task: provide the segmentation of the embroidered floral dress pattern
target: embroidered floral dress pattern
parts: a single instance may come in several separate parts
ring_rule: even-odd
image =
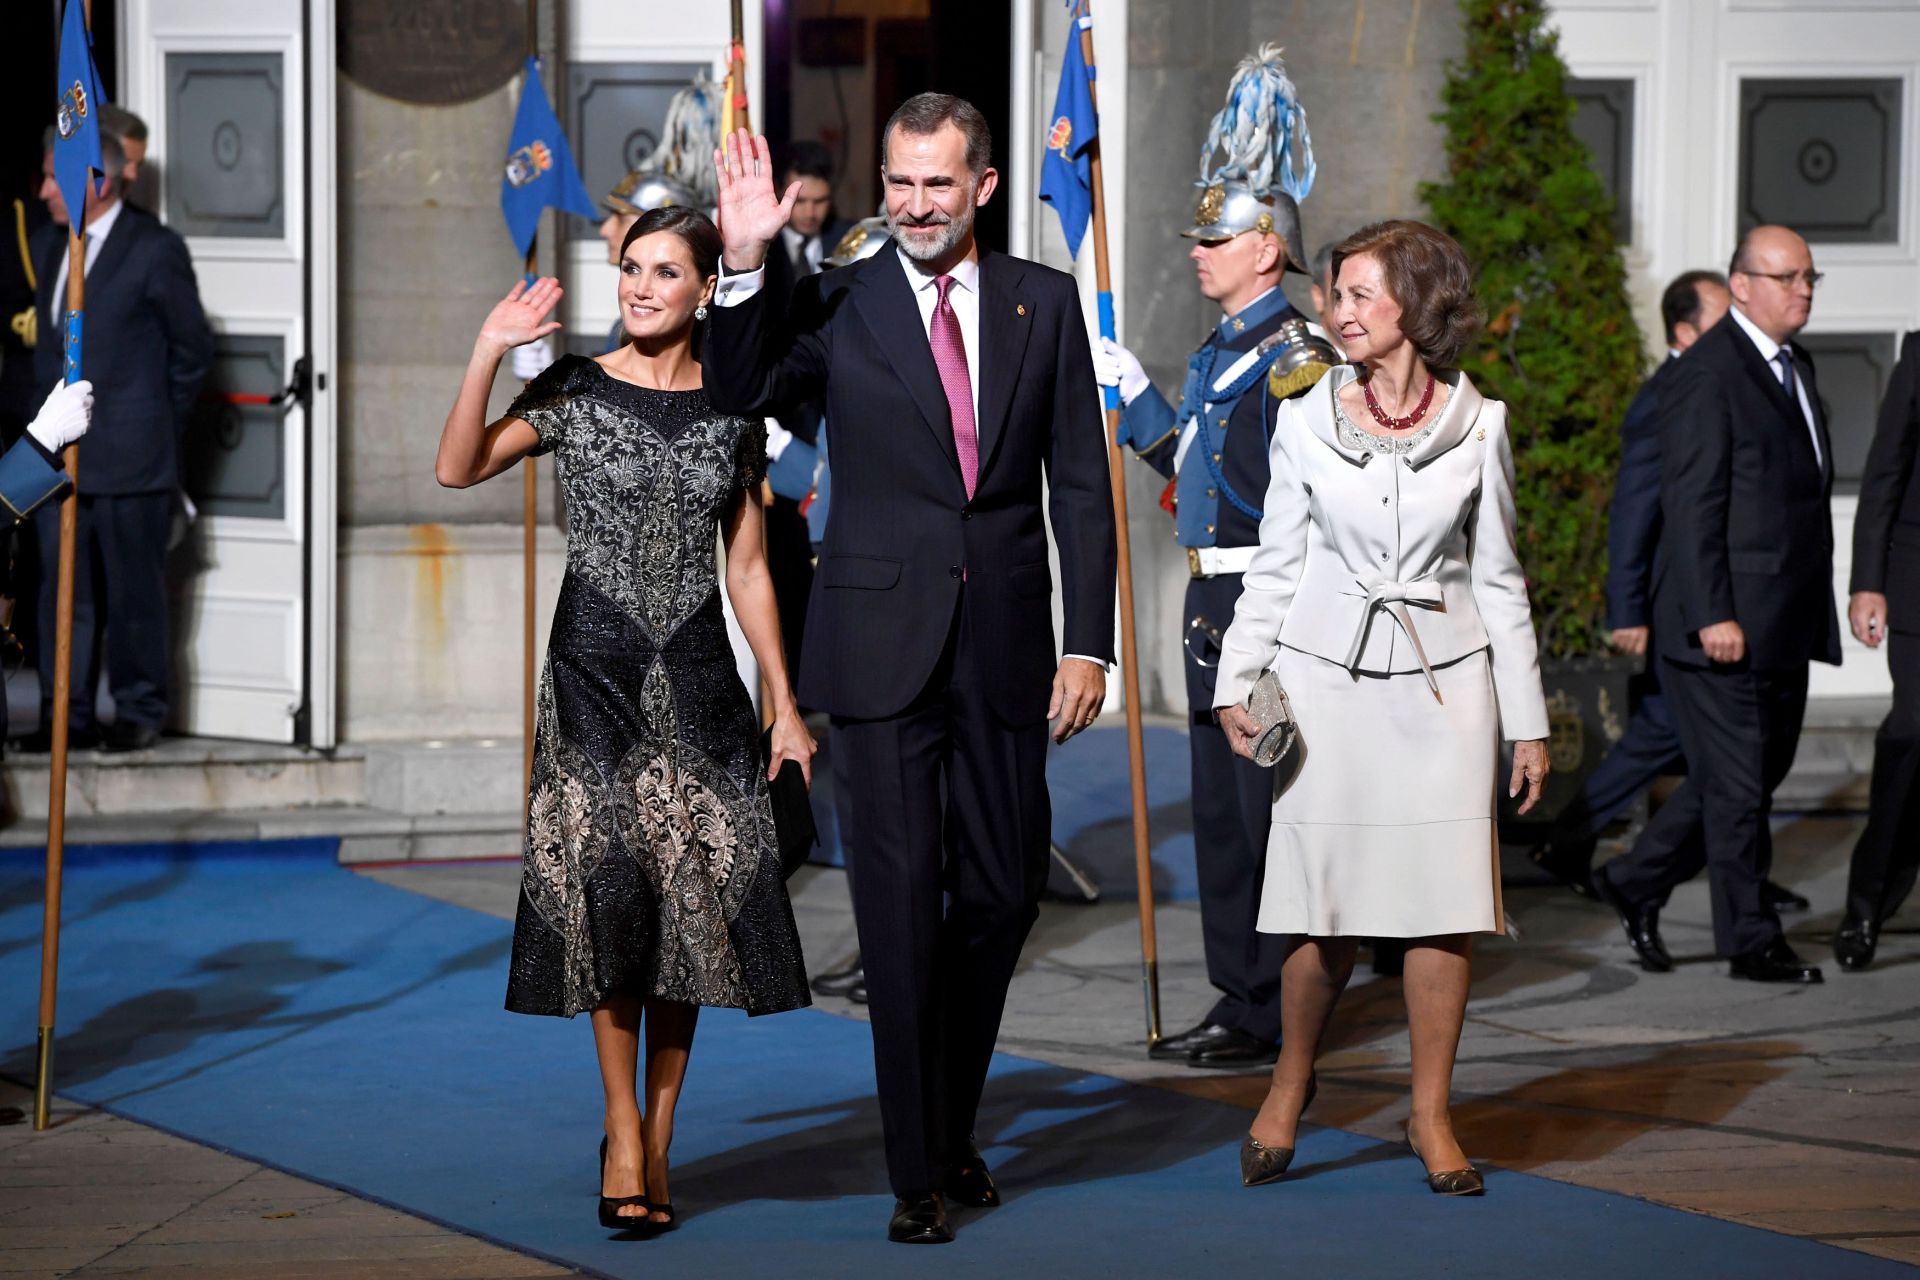
[[[776,849],[751,701],[735,669],[718,593],[716,546],[719,521],[742,489],[756,490],[766,465],[763,425],[711,412],[702,392],[663,393],[621,382],[588,360],[568,356],[532,383],[508,412],[530,423],[558,464],[568,515],[568,562],[541,680],[522,887],[508,995],[510,1010],[571,1016],[617,993],[768,1013],[807,1004],[805,977]]]

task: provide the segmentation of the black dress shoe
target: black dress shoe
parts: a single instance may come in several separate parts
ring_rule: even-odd
[[[1187,1060],[1188,1066],[1212,1069],[1236,1069],[1257,1066],[1270,1066],[1278,1059],[1279,1045],[1234,1028],[1227,1035],[1191,1053]]]
[[[1835,935],[1833,944],[1835,956],[1843,971],[1857,972],[1868,968],[1874,960],[1878,939],[1878,925],[1849,914],[1843,920]]]
[[[50,728],[42,727],[19,739],[16,745],[19,751],[26,754],[49,754],[52,750],[52,737]],[[68,747],[70,751],[95,749],[100,745],[100,736],[97,728],[79,729],[69,729]]]
[[[1731,958],[1730,977],[1758,982],[1809,985],[1823,982],[1823,974],[1818,967],[1804,963],[1783,938],[1777,938],[1763,949]]]
[[[955,1165],[946,1190],[946,1195],[956,1203],[971,1208],[997,1207],[1002,1201],[989,1169],[974,1143],[970,1140],[964,1145],[964,1153]]]
[[[1769,879],[1763,882],[1762,893],[1762,900],[1764,904],[1771,907],[1778,913],[1802,913],[1810,910],[1810,901],[1804,896]]]
[[[159,742],[160,734],[156,727],[122,721],[118,721],[106,727],[103,735],[102,750],[108,753],[124,753],[147,749]]]
[[[889,1242],[915,1244],[948,1243],[955,1238],[947,1220],[943,1201],[937,1192],[898,1197],[888,1230]]]
[[[817,995],[828,997],[845,997],[852,988],[864,983],[864,970],[860,956],[856,953],[849,965],[843,968],[819,974],[811,982],[811,989]]]
[[[1591,874],[1589,883],[1595,897],[1614,909],[1642,968],[1647,972],[1666,973],[1673,969],[1673,962],[1660,935],[1658,924],[1659,906],[1654,904],[1633,905],[1612,883],[1603,866]]]
[[[1592,866],[1597,840],[1590,838],[1560,840],[1550,839],[1529,851],[1529,859],[1563,885],[1582,897],[1595,898],[1592,880]]]
[[[1234,1030],[1222,1024],[1203,1022],[1187,1031],[1155,1041],[1148,1050],[1149,1057],[1158,1060],[1188,1060],[1195,1052],[1225,1040],[1234,1034]]]

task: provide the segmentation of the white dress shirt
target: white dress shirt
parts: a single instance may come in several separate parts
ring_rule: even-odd
[[[123,203],[117,198],[93,223],[85,228],[84,273],[90,273],[113,226],[123,210]],[[60,256],[52,299],[50,321],[56,326],[62,323],[65,313],[70,256],[64,250]]]
[[[1780,367],[1776,357],[1782,346],[1761,330],[1735,305],[1730,308],[1730,314],[1758,349],[1775,380],[1779,381]],[[1794,381],[1797,398],[1808,429],[1816,461],[1824,467],[1815,415],[1809,401],[1804,374],[1796,358]]]

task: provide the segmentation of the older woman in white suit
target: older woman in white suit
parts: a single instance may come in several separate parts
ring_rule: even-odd
[[[1481,1194],[1485,1186],[1452,1133],[1448,1093],[1468,993],[1471,935],[1504,932],[1494,818],[1500,738],[1516,743],[1508,792],[1535,804],[1548,771],[1547,718],[1527,589],[1515,546],[1515,510],[1505,406],[1482,396],[1454,364],[1479,322],[1467,260],[1449,236],[1417,222],[1391,221],[1361,229],[1334,251],[1334,321],[1349,361],[1282,409],[1270,446],[1271,476],[1257,550],[1220,657],[1215,706],[1234,749],[1248,755],[1259,728],[1243,704],[1258,677],[1271,668],[1291,699],[1299,743],[1280,763],[1258,927],[1294,940],[1283,970],[1283,1046],[1267,1095],[1241,1152],[1246,1185],[1278,1181],[1292,1157],[1297,1124],[1314,1091],[1314,1058],[1363,936],[1407,938],[1404,983],[1411,1037],[1412,1099],[1407,1135],[1435,1193]]]

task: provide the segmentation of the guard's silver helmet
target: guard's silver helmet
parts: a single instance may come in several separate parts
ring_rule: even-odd
[[[1195,211],[1192,226],[1181,233],[1185,237],[1206,241],[1224,241],[1248,232],[1278,235],[1284,245],[1287,268],[1311,276],[1306,259],[1299,207],[1292,197],[1277,190],[1263,198],[1255,195],[1245,183],[1225,182],[1204,187]]]
[[[891,241],[885,216],[863,218],[846,232],[829,256],[823,260],[823,266],[842,267],[872,256]]]
[[[1198,187],[1202,192],[1191,227],[1181,234],[1201,241],[1223,241],[1248,232],[1277,235],[1285,246],[1286,268],[1309,275],[1298,203],[1310,193],[1316,172],[1304,109],[1284,66],[1279,46],[1265,43],[1238,64],[1221,111],[1214,117],[1202,148]]]
[[[659,208],[675,207],[700,208],[701,203],[698,197],[688,186],[673,178],[652,169],[643,168],[628,173],[603,199],[603,206],[612,214],[632,217]]]

